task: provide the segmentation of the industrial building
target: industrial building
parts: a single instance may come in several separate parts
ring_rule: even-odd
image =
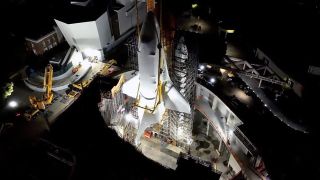
[[[26,48],[27,52],[32,53],[35,55],[41,55],[53,48],[64,41],[63,36],[61,32],[57,26],[55,26],[42,30],[42,32],[35,31],[31,34],[27,35],[26,39],[25,37],[26,44]]]
[[[65,16],[69,18],[65,19],[64,18],[58,19],[54,19],[65,38],[68,43],[71,47],[74,47],[81,52],[84,58],[91,56],[97,56],[98,59],[101,60],[104,58],[103,50],[104,46],[113,42],[114,41],[113,37],[111,33],[110,24],[107,11],[103,11],[99,13],[96,12],[88,19],[73,19],[69,15]],[[89,11],[85,10],[89,7],[73,6],[72,15],[75,16]]]
[[[118,1],[112,2],[110,1],[98,7],[86,6],[70,5],[64,13],[56,17],[55,21],[69,45],[75,48],[83,54],[83,58],[92,57],[96,56],[98,60],[104,60],[105,56],[105,50],[110,49],[119,43],[117,40],[123,40],[119,37],[126,36],[134,31],[133,30],[137,23],[141,23],[142,22],[137,22],[137,8],[139,13],[138,17],[143,19],[146,13],[145,2],[138,2],[136,7],[134,1]]]
[[[129,30],[136,27],[137,21],[140,21],[137,23],[141,24],[146,14],[146,6],[145,2],[138,0],[136,6],[135,1],[129,0],[126,1],[122,0],[118,0],[112,5],[111,17],[113,25],[112,24],[113,30],[113,32],[116,39],[121,36],[123,35]]]

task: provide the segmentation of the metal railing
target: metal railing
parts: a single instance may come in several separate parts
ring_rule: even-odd
[[[241,131],[237,126],[234,131],[234,135],[242,142],[249,151],[251,153],[254,155],[258,154],[257,153],[257,149],[253,144]]]

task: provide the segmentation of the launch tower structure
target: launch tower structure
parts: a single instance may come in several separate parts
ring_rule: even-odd
[[[127,48],[128,61],[126,67],[130,70],[138,70],[138,58],[137,60],[138,43],[137,38],[135,33],[133,33],[127,40],[126,44]]]
[[[177,32],[175,38],[173,42],[172,63],[171,75],[173,83],[176,88],[184,97],[189,103],[192,109],[195,99],[196,83],[198,58],[196,48],[191,46],[191,44],[197,44],[194,42],[190,38],[186,39],[182,32]],[[192,134],[194,114],[192,110],[190,114],[183,113],[170,110],[169,113],[168,124],[170,137],[176,141],[178,146],[182,147],[187,149],[192,142]]]

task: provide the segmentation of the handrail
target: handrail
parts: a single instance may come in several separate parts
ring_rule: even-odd
[[[241,141],[249,150],[249,151],[255,155],[257,153],[257,149],[254,145],[241,131],[237,126],[234,131],[234,133]]]

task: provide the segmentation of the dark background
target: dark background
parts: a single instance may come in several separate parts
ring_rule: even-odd
[[[318,77],[307,74],[308,65],[320,66],[319,47],[319,0],[297,0],[293,1],[285,0],[260,0],[238,1],[234,0],[212,1],[208,0],[196,1],[186,1],[178,0],[173,2],[169,0],[165,1],[167,11],[172,11],[177,15],[190,7],[191,2],[199,2],[200,8],[211,6],[214,17],[209,17],[212,21],[223,20],[231,23],[239,31],[247,42],[262,49],[286,72],[305,85],[304,99],[310,106],[310,114],[306,114],[306,118],[314,119],[313,134],[302,140],[298,139],[283,139],[282,148],[288,144],[287,148],[268,153],[273,154],[274,170],[276,179],[317,179],[316,175],[320,172],[317,155],[317,150],[319,119],[314,112],[320,111],[318,107],[320,87]],[[24,37],[35,29],[53,23],[52,18],[62,9],[70,3],[65,0],[7,0],[2,2],[0,12],[2,24],[0,36],[3,44],[0,49],[1,58],[0,75],[0,84],[6,80],[8,76],[23,66],[27,60],[24,50]],[[85,160],[81,167],[88,170],[80,173],[77,177],[97,177],[103,170],[104,166],[109,166],[108,159],[97,157],[99,153],[103,154],[104,150],[111,156],[116,153],[123,155],[134,150],[115,137],[113,132],[92,131],[83,135],[84,142],[86,151],[74,150],[78,153],[84,153]],[[123,166],[129,170],[127,174],[130,178],[130,172],[140,169],[133,163],[136,157],[143,158],[139,163],[144,164],[147,169],[132,175],[133,179],[157,179],[156,173],[163,172],[163,177],[168,177],[173,173],[155,165],[148,166],[149,162],[136,153],[118,161],[110,160],[111,164],[118,163],[119,169]],[[74,131],[81,131],[83,127],[92,116],[80,114],[73,115],[84,106],[77,104],[75,112],[64,115],[59,119],[67,119],[69,124],[61,126],[62,130],[60,136],[53,134],[49,136],[63,145],[73,148],[72,141],[77,148],[81,143],[73,140],[78,137],[63,138],[64,129],[70,130],[75,123],[81,123]],[[114,142],[119,149],[114,150],[110,147],[97,145],[109,136],[113,137],[110,141]],[[96,124],[92,124],[93,129],[103,125],[96,109],[91,109],[96,119]],[[112,175],[107,177],[125,177],[124,171],[110,171]],[[34,152],[21,150],[19,156],[23,157]],[[296,153],[303,156],[284,156],[288,151]],[[282,163],[283,173],[276,165],[277,158]],[[101,169],[98,174],[93,174],[97,169]],[[92,103],[93,108],[97,102],[95,99]],[[97,161],[91,162],[92,155]],[[95,0],[103,4],[104,0]],[[297,146],[290,146],[295,142]],[[12,161],[14,167],[16,161]],[[55,126],[59,128],[59,123]],[[102,162],[103,166],[98,166]],[[25,162],[33,161],[30,159]]]

